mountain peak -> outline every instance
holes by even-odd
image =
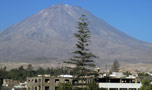
[[[52,9],[57,10],[58,9],[63,10],[74,9],[72,10],[76,9],[74,10],[80,10],[80,13],[83,9],[83,11],[87,11],[88,13],[88,11],[84,9],[79,6],[72,6],[68,4],[56,4],[58,5],[54,5],[50,7],[46,8],[48,10]],[[45,10],[46,9],[44,9],[44,10]]]
[[[125,34],[114,28],[102,20],[98,18],[86,10],[80,7],[75,6],[71,6],[64,4],[59,4],[42,10],[36,14],[12,26],[11,26],[2,32],[0,34],[0,59],[7,60],[27,60],[32,59],[36,60],[43,59],[44,57],[52,60],[52,58],[54,59],[61,60],[66,59],[70,57],[73,50],[75,41],[74,40],[73,33],[75,33],[77,29],[76,28],[79,17],[83,14],[85,14],[89,22],[89,26],[91,33],[92,38],[91,49],[97,56],[101,56],[99,60],[96,62],[102,63],[102,61],[107,62],[115,60],[113,59],[124,60],[129,61],[136,60],[136,62],[150,62],[152,57],[152,49],[151,44],[145,43],[141,41],[131,38]]]
[[[61,9],[70,8],[74,7],[68,4],[56,4],[58,5],[54,5],[50,7],[49,6],[49,10],[51,8],[55,9],[60,8],[60,9],[63,8]]]
[[[58,4],[51,6],[52,7],[73,7],[71,5],[67,4]]]

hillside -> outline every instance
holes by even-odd
[[[39,63],[47,62],[56,63],[61,62],[70,58],[72,54],[71,52],[75,49],[75,38],[73,37],[73,33],[76,32],[76,28],[78,19],[82,14],[86,15],[89,21],[89,27],[91,31],[92,41],[90,45],[91,50],[99,57],[96,61],[99,65],[106,63],[111,63],[115,59],[119,59],[117,60],[121,62],[134,63],[152,63],[152,44],[138,40],[129,36],[113,27],[107,23],[103,20],[95,16],[88,11],[80,7],[74,6],[70,6],[62,4],[58,5],[55,5],[48,8],[44,9],[37,13],[27,18],[22,21],[11,26],[4,30],[0,33],[0,61],[10,61],[29,62],[36,63],[41,62]]]

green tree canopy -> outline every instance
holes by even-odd
[[[142,81],[142,85],[139,90],[152,90],[152,85],[150,81],[146,79],[143,79]]]
[[[118,72],[120,67],[119,62],[115,59],[113,63],[110,71],[113,72]]]
[[[72,84],[70,83],[59,83],[57,89],[58,90],[74,90],[72,88]]]

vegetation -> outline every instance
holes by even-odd
[[[84,80],[84,76],[86,76],[89,70],[91,70],[90,68],[95,66],[93,58],[97,58],[96,57],[93,53],[91,53],[88,47],[91,41],[90,40],[91,34],[90,36],[90,31],[88,27],[88,22],[86,17],[84,16],[86,15],[82,15],[79,20],[77,28],[79,30],[75,33],[74,34],[75,38],[76,36],[77,42],[75,45],[76,45],[76,50],[73,52],[74,56],[70,59],[71,60],[64,63],[72,64],[76,66],[73,70],[74,71],[76,71],[76,73],[75,73],[78,78],[82,80],[80,81],[83,82]]]
[[[104,88],[99,88],[98,84],[94,81],[92,81],[92,82],[88,84],[86,90],[107,90]]]
[[[138,76],[143,77],[150,77],[150,75],[146,73],[142,72],[143,73],[139,73]]]
[[[32,77],[36,76],[40,74],[49,74],[53,76],[57,76],[63,74],[63,73],[66,74],[69,72],[65,69],[61,68],[51,68],[51,69],[49,68],[45,69],[41,68],[41,67],[35,70],[34,70],[32,65],[31,64],[26,68],[25,68],[22,66],[21,66],[18,68],[9,70],[8,72],[6,69],[6,67],[0,69],[0,90],[1,90],[2,85],[3,81],[3,79],[10,79],[17,80],[21,82],[25,81],[27,77]],[[72,71],[71,73],[73,73]]]
[[[62,83],[58,84],[58,86],[57,90],[105,90],[107,89],[99,88],[96,82],[92,82],[86,85],[88,86],[86,87],[82,89],[83,88],[77,88],[79,87],[75,88],[77,87],[74,88],[71,83]]]
[[[58,90],[74,90],[72,88],[72,84],[70,83],[59,83],[57,89]]]
[[[99,87],[96,82],[92,82],[88,84],[87,90],[99,90]]]
[[[6,77],[4,76],[5,70],[5,68],[1,68],[0,71],[0,90],[2,90],[2,87],[3,77]]]
[[[132,74],[128,71],[124,72],[123,74],[127,76],[131,75]]]
[[[142,81],[142,85],[139,90],[152,90],[152,83],[151,85],[150,80],[144,79]]]
[[[117,60],[115,58],[115,61],[113,63],[110,71],[113,72],[118,72],[120,67],[120,66]]]

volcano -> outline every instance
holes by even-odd
[[[133,38],[118,30],[114,27],[110,25],[103,20],[93,15],[93,14],[86,10],[80,7],[76,6],[72,6],[61,4],[57,5],[55,5],[48,8],[44,9],[20,22],[13,25],[4,30],[0,33],[0,61],[6,61],[35,62],[44,61],[57,62],[65,60],[68,60],[71,56],[72,58],[72,52],[76,49],[75,45],[76,41],[75,37],[73,35],[77,30],[76,28],[78,20],[82,14],[85,14],[89,22],[89,28],[91,32],[91,38],[90,49],[95,55],[99,57],[96,61],[96,63],[100,64],[112,62],[116,59],[119,61],[123,62],[136,63],[152,63],[152,44],[142,41]]]

